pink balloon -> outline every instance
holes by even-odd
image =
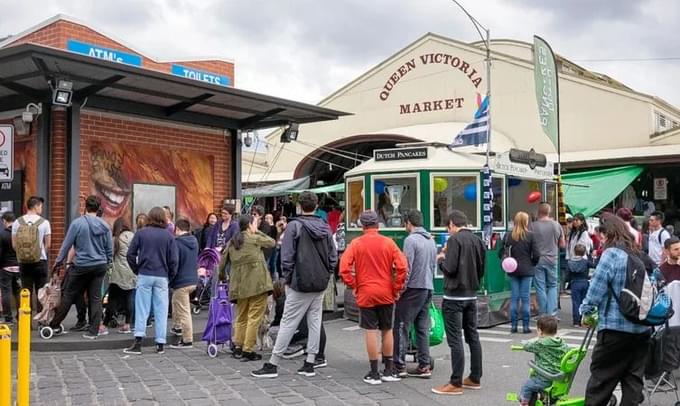
[[[502,262],[502,269],[507,273],[512,273],[516,271],[518,266],[517,260],[515,258],[511,257],[506,257]]]

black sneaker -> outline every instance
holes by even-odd
[[[177,328],[173,327],[170,332],[176,336],[182,336],[182,330],[181,328]]]
[[[163,354],[165,353],[164,348],[164,344],[157,343],[156,346],[156,353],[159,354]]]
[[[394,368],[396,373],[400,378],[404,378],[408,376],[407,370],[405,366],[396,366],[396,364]]]
[[[385,370],[383,373],[381,378],[383,382],[396,382],[401,381],[401,378],[396,370],[392,370],[392,371]]]
[[[315,358],[314,364],[313,364],[315,369],[318,368],[322,368],[327,367],[327,362],[325,358],[323,357],[317,357],[319,358]]]
[[[75,326],[74,326],[69,330],[74,331],[85,331],[89,330],[89,324],[83,321],[83,322],[78,321]]]
[[[142,342],[139,342],[135,341],[132,346],[128,347],[122,351],[126,354],[140,355],[142,354],[141,343]]]
[[[314,368],[315,363],[310,363],[306,361],[305,360],[302,367],[297,370],[297,374],[300,375],[308,377],[312,377],[316,375]]]
[[[243,351],[242,353],[241,362],[256,361],[262,360],[262,355],[254,352],[249,352]]]
[[[274,378],[278,377],[278,370],[277,366],[267,362],[265,362],[262,368],[251,372],[251,376],[258,378]]]
[[[369,372],[368,374],[364,376],[363,381],[368,384],[373,385],[378,385],[382,383],[381,377],[379,373],[375,372]]]
[[[82,338],[92,340],[94,340],[98,338],[98,335],[96,334],[92,334],[88,332],[82,335]]]
[[[169,345],[170,348],[177,349],[188,349],[193,348],[193,343],[191,342],[186,342],[186,343],[182,340],[180,339],[174,344]]]
[[[233,348],[232,357],[236,359],[240,359],[242,358],[243,354],[242,348],[238,347],[235,347]]]
[[[67,331],[61,327],[58,327],[53,329],[53,337],[67,334]]]
[[[299,345],[294,345],[296,346],[290,347],[286,350],[282,356],[282,358],[287,359],[291,359],[304,355],[304,347],[303,347]]]

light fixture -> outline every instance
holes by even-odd
[[[293,122],[289,124],[289,125],[284,131],[281,136],[280,142],[284,143],[288,143],[292,141],[296,141],[298,136],[298,127],[299,127],[298,123]]]
[[[243,138],[243,144],[248,148],[252,146],[254,137],[253,138],[253,133],[249,131],[250,132],[246,132],[244,137]]]
[[[57,84],[54,88],[53,91],[52,103],[56,105],[65,106],[67,107],[71,105],[72,98],[73,92],[73,82],[63,79],[58,79],[60,80],[56,80]]]

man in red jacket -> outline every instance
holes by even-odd
[[[366,330],[366,344],[371,370],[364,378],[364,382],[375,385],[385,382],[399,381],[400,379],[393,365],[393,342],[392,323],[395,303],[405,283],[407,272],[407,262],[405,257],[391,238],[378,234],[378,215],[373,211],[364,211],[359,218],[365,234],[354,239],[347,248],[341,260],[340,275],[347,286],[353,289],[360,312],[360,327]],[[378,370],[378,358],[379,350],[377,344],[378,329],[381,333],[383,361],[385,368],[382,377]]]

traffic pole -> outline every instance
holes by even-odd
[[[11,391],[12,387],[11,380],[11,367],[12,363],[11,354],[11,330],[8,325],[2,324],[0,327],[0,406],[11,406]]]
[[[31,297],[29,289],[22,289],[20,294],[19,325],[17,368],[17,406],[30,406],[30,350],[31,328]]]

